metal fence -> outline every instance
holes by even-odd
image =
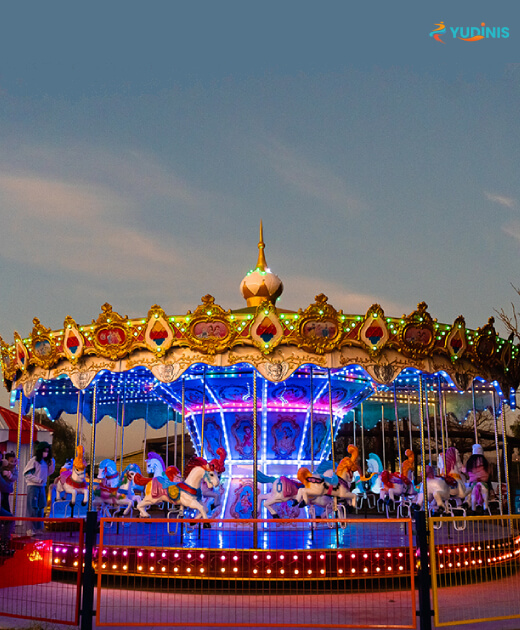
[[[237,520],[201,521],[150,519],[105,519],[101,520],[99,545],[93,556],[97,574],[96,626],[182,625],[201,626],[273,626],[376,627],[416,628],[415,576],[411,520],[407,519],[363,519],[316,521],[265,520],[251,521]]]
[[[435,626],[445,626],[471,622],[496,621],[520,617],[520,575],[518,571],[520,555],[520,517],[489,516],[473,517],[446,517],[430,519],[430,562]]]
[[[79,625],[81,580],[83,565],[83,519],[45,519],[12,517],[0,517],[0,615],[72,625]],[[75,557],[70,563],[68,557]],[[35,535],[30,535],[34,529]]]

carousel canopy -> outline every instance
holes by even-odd
[[[35,317],[32,333],[23,339],[16,331],[11,346],[0,339],[0,352],[4,383],[15,399],[22,395],[24,409],[32,404],[46,409],[51,418],[80,410],[88,420],[91,416],[95,386],[98,418],[109,415],[126,425],[141,417],[158,429],[179,412],[196,415],[204,405],[207,412],[226,413],[230,410],[250,410],[254,370],[263,380],[258,395],[259,406],[307,411],[312,402],[316,412],[345,416],[358,404],[376,394],[395,393],[406,396],[418,391],[420,376],[427,387],[462,392],[474,389],[474,382],[486,383],[507,401],[520,382],[519,348],[496,334],[493,317],[481,329],[469,330],[462,315],[451,324],[442,324],[431,317],[424,301],[410,314],[399,317],[387,316],[379,304],[372,304],[364,315],[347,314],[328,303],[328,298],[321,293],[308,308],[292,311],[275,307],[284,285],[267,267],[261,231],[257,265],[243,280],[240,287],[248,307],[236,310],[223,310],[210,294],[203,297],[199,306],[183,315],[167,315],[159,305],[153,305],[144,318],[130,318],[115,312],[110,304],[104,304],[98,318],[83,326],[67,315],[62,330],[50,330]]]

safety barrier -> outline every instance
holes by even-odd
[[[0,614],[4,616],[23,618],[78,626],[80,608],[81,580],[83,565],[83,529],[84,521],[80,519],[67,519],[0,517]],[[74,554],[75,560],[69,565],[67,559],[68,554]]]
[[[120,519],[102,518],[99,545],[94,551],[93,559],[97,574],[96,626],[105,626],[256,626],[270,625],[280,627],[315,625],[334,628],[377,627],[416,628],[415,571],[411,521],[407,519],[369,519],[296,521],[288,520],[232,520],[212,521]]]
[[[520,575],[518,571],[520,556],[520,516],[472,516],[468,517],[453,517],[431,518],[429,523],[430,537],[430,562],[435,626],[439,627],[471,622],[495,621],[520,617]]]

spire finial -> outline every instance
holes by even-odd
[[[265,257],[264,251],[265,247],[265,244],[263,240],[263,227],[262,220],[260,220],[260,230],[258,247],[259,251],[258,259],[257,263],[256,268],[264,272],[267,268],[267,263]]]

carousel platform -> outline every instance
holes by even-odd
[[[266,521],[211,521],[211,528],[204,527],[204,522],[158,518],[148,520],[130,519],[105,519],[101,521],[93,557],[96,570],[104,575],[141,576],[184,579],[230,580],[326,580],[369,579],[410,575],[418,562],[412,521],[405,519],[387,519],[356,516],[345,521],[326,520],[310,521],[303,520],[287,521],[270,519]],[[434,546],[439,569],[444,573],[463,570],[476,571],[506,563],[516,566],[520,552],[520,537],[515,535],[505,520],[483,523],[470,517],[467,522],[446,520],[434,533]],[[55,571],[77,571],[84,551],[77,542],[77,532],[52,531],[52,527],[38,538],[50,541],[52,552],[52,566]],[[22,537],[17,539],[17,547],[25,541]]]

